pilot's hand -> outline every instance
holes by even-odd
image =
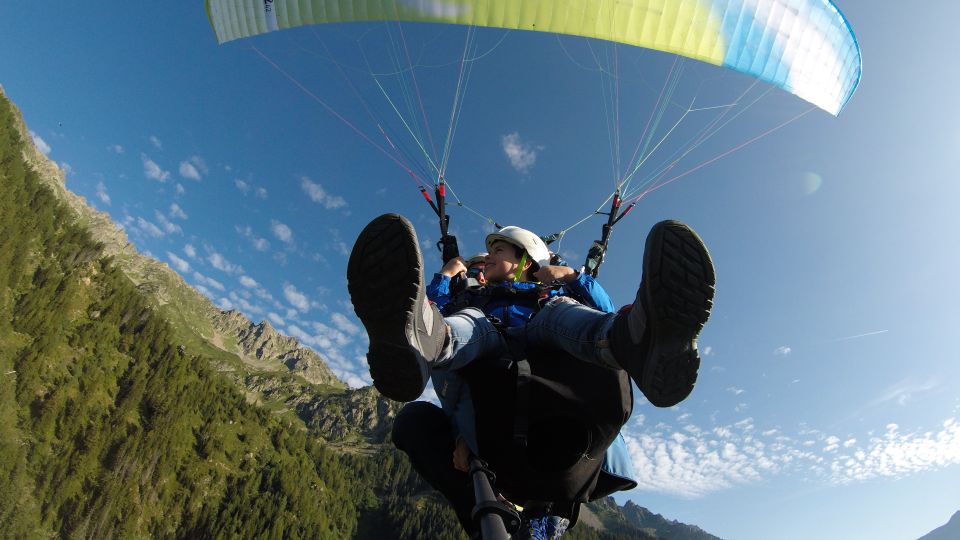
[[[447,262],[443,267],[441,271],[442,275],[452,278],[462,273],[466,273],[468,269],[464,261],[461,257],[457,257]]]
[[[454,468],[465,473],[469,471],[469,462],[470,450],[465,441],[462,437],[458,437],[453,454],[453,464]]]
[[[538,271],[534,273],[534,277],[541,283],[552,283],[556,281],[567,283],[576,279],[577,273],[574,269],[566,266],[559,266],[549,265],[541,267]]]

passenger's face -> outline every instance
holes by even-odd
[[[470,265],[468,274],[475,275],[475,277],[480,284],[486,284],[487,281],[484,272],[485,262],[477,262]]]
[[[512,279],[516,272],[519,266],[519,260],[516,255],[516,249],[512,244],[502,241],[495,241],[489,248],[489,252],[484,261],[484,268],[483,272],[487,281],[504,281]]]

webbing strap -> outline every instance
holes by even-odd
[[[524,271],[524,266],[527,261],[527,254],[525,250],[519,262],[518,267],[514,275],[513,280],[514,282],[518,282]]]
[[[529,362],[526,358],[526,355],[517,355],[514,353],[516,359],[515,364],[517,372],[516,382],[515,412],[513,438],[516,445],[521,448],[526,448],[528,442],[529,422],[530,385],[531,377],[531,370]]]

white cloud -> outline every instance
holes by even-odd
[[[893,401],[902,407],[913,400],[915,395],[927,392],[935,389],[939,387],[940,383],[934,379],[920,380],[912,377],[901,381],[888,388],[879,396],[867,405],[873,407],[878,406]]]
[[[144,173],[147,178],[163,183],[167,181],[170,177],[170,173],[164,170],[155,162],[146,155],[142,153],[141,157],[144,168]]]
[[[255,191],[255,195],[256,197],[261,199],[265,199],[268,197],[268,193],[266,189],[262,187],[258,187]]]
[[[346,200],[341,197],[329,194],[325,190],[319,183],[312,182],[308,177],[301,177],[301,188],[308,196],[312,201],[322,205],[327,209],[337,209],[347,206]]]
[[[359,388],[373,384],[371,378],[356,374],[353,370],[337,369],[331,369],[337,377],[351,388]]]
[[[526,173],[535,165],[538,152],[544,149],[542,146],[535,146],[522,141],[518,133],[516,132],[500,137],[503,150],[509,160],[512,167],[520,173]]]
[[[737,388],[732,386],[727,388],[727,391],[737,396],[744,393],[746,391],[743,389]]]
[[[280,310],[286,308],[280,302],[276,301],[270,293],[265,289],[261,286],[258,286],[253,289],[254,294],[258,297],[273,304],[275,309]]]
[[[222,310],[233,310],[235,306],[233,304],[228,298],[221,297],[215,304]],[[207,295],[209,298],[210,296],[208,293]]]
[[[69,176],[73,174],[75,172],[73,168],[69,163],[65,162],[60,162],[59,165],[60,167],[63,171],[65,176]]]
[[[243,286],[247,288],[254,288],[258,287],[257,281],[250,277],[245,275],[241,275],[238,279],[239,283]]]
[[[42,154],[47,155],[51,153],[52,149],[46,141],[41,137],[37,134],[31,130],[29,133],[34,145]]]
[[[275,237],[281,241],[288,244],[292,243],[293,239],[293,232],[288,226],[276,220],[271,220],[271,230]]]
[[[211,300],[214,299],[215,295],[210,289],[200,284],[195,283],[191,285],[193,288]]]
[[[124,147],[118,144],[113,144],[115,145],[111,145],[107,146],[107,151],[112,153],[119,154],[124,154],[125,150]]]
[[[179,174],[184,178],[196,181],[201,181],[201,176],[195,165],[187,161],[181,161],[179,167]]]
[[[363,363],[362,354],[358,349],[354,349],[354,353],[357,358],[352,360],[342,353],[353,343],[351,337],[336,329],[319,322],[304,321],[297,324],[288,324],[287,333],[296,338],[304,345],[312,348],[322,355],[328,366],[343,380],[347,380],[350,375],[358,377],[355,372]],[[365,384],[370,384],[368,374]],[[363,378],[362,374],[359,378]]]
[[[288,283],[283,286],[284,298],[294,307],[303,312],[310,310],[310,301],[304,294],[297,290],[293,284]]]
[[[152,223],[141,217],[138,217],[136,221],[137,226],[139,230],[155,238],[159,238],[165,235],[164,231]]]
[[[163,150],[163,145],[161,140],[157,137],[153,135],[152,134],[149,138],[150,143],[158,150]]]
[[[250,188],[249,184],[244,181],[239,179],[235,179],[234,182],[235,186],[243,193],[246,194],[249,192]]]
[[[209,246],[205,246],[207,251],[207,261],[215,268],[228,274],[232,274],[242,272],[242,267],[239,266],[232,263],[219,253]]]
[[[204,159],[199,156],[195,155],[190,157],[188,161],[196,167],[202,175],[206,175],[209,173],[209,169]]]
[[[175,191],[177,195],[181,195],[185,194],[185,188],[179,183],[178,182],[175,186]]]
[[[340,233],[338,229],[332,228],[328,229],[329,237],[329,245],[330,247],[344,256],[349,256],[350,252],[350,248],[346,243],[342,241]],[[423,238],[424,250],[432,255],[435,250],[433,249],[434,245],[432,241],[428,238]]]
[[[111,200],[104,182],[100,181],[96,187],[96,197],[103,203],[107,205],[111,205]]]
[[[824,452],[832,452],[836,451],[839,447],[840,439],[835,436],[830,436],[825,439],[826,446],[823,449]]]
[[[183,249],[186,255],[191,258],[196,258],[197,253],[195,248],[194,246],[190,244],[185,244],[187,245],[184,245]]]
[[[244,226],[242,227],[238,225],[234,228],[241,236],[249,240],[256,251],[267,251],[271,244],[265,239],[256,235],[251,226]]]
[[[960,464],[960,425],[954,417],[943,422],[941,431],[932,432],[901,434],[896,424],[888,424],[886,433],[882,436],[870,438],[866,447],[857,449],[836,458],[826,467],[831,482],[837,484],[846,484],[858,481],[865,481],[880,477],[899,478],[923,471],[937,470],[953,465]],[[848,446],[845,442],[844,447],[849,450],[855,446],[855,441]]]
[[[173,266],[178,272],[182,274],[189,273],[191,269],[189,262],[168,251],[166,254],[168,258],[171,262]]]
[[[756,483],[777,475],[792,474],[804,480],[834,484],[845,484],[879,478],[899,478],[923,471],[933,471],[960,463],[960,424],[954,417],[944,421],[939,432],[921,431],[903,435],[896,424],[888,424],[884,436],[870,436],[866,445],[858,445],[858,438],[848,436],[844,439],[805,427],[794,437],[787,435],[780,428],[757,431],[752,418],[707,430],[679,419],[680,428],[671,428],[662,422],[652,429],[632,421],[624,431],[641,490],[665,493],[688,498],[696,498],[737,486]]]
[[[287,333],[291,336],[295,338],[303,344],[308,345],[312,344],[314,340],[313,336],[295,324],[291,324],[287,326]]]
[[[155,211],[155,217],[160,227],[164,230],[166,234],[182,234],[182,228],[177,224],[170,221],[164,214],[159,211]]]
[[[188,219],[188,216],[177,203],[172,203],[169,210],[169,214],[171,218],[175,218],[184,220]]]
[[[260,306],[252,303],[242,296],[237,293],[237,291],[231,291],[230,298],[239,309],[247,313],[259,315],[263,313],[264,309]]]
[[[714,354],[714,350],[712,346],[705,346],[701,351],[702,356],[705,357],[710,356]]]
[[[753,440],[746,442],[740,436],[727,438],[698,434],[644,432],[625,436],[631,455],[639,484],[638,489],[672,494],[688,498],[696,498],[714,492],[757,481],[761,478],[763,467],[771,467],[769,459],[764,457],[762,465],[755,460],[758,454],[762,456],[763,449]]]
[[[194,271],[193,273],[193,277],[195,281],[202,285],[216,289],[220,291],[225,291],[225,286],[217,280],[208,277],[198,272]]]
[[[781,346],[774,350],[773,354],[777,356],[785,356],[791,354],[792,350],[790,347],[786,346]]]
[[[279,315],[273,312],[268,312],[267,317],[274,326],[285,326],[286,324],[283,318]]]
[[[340,330],[348,334],[353,335],[358,334],[361,330],[360,326],[353,322],[341,313],[334,313],[331,317],[333,324]]]
[[[180,162],[179,169],[180,175],[185,178],[196,181],[200,181],[203,175],[208,174],[209,170],[203,158],[199,156],[192,156],[186,160]]]

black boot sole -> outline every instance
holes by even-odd
[[[650,339],[647,356],[645,360],[640,388],[650,402],[657,407],[670,407],[685,399],[692,391],[697,379],[700,362],[696,339],[710,315],[714,296],[716,279],[714,267],[708,251],[701,238],[691,229],[682,223],[672,220],[658,223],[647,238],[644,256],[643,280],[645,292],[642,297]]]
[[[367,360],[374,385],[383,396],[399,401],[412,401],[420,396],[425,386],[427,374],[425,363],[408,336],[416,326],[414,308],[426,302],[422,276],[423,262],[414,229],[408,221],[396,214],[385,214],[370,222],[360,234],[351,253],[347,268],[348,288],[356,314],[366,328],[370,342]]]

